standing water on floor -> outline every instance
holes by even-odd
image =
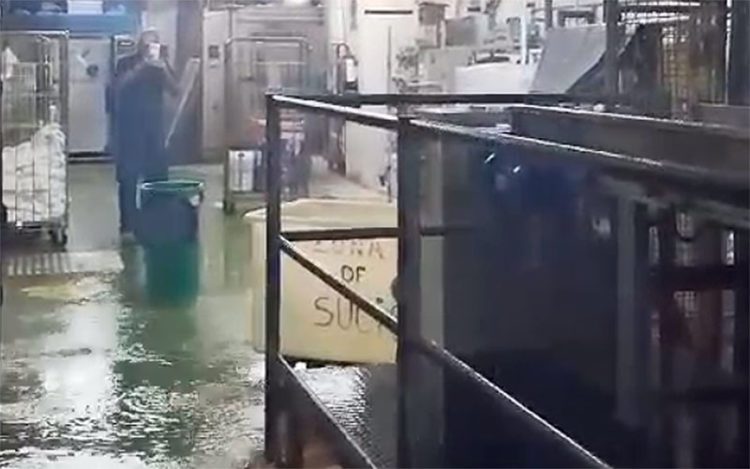
[[[194,306],[177,309],[152,307],[145,297],[143,255],[138,247],[117,245],[115,196],[111,171],[108,167],[83,166],[71,168],[71,241],[67,252],[30,252],[28,248],[7,254],[4,280],[6,295],[1,324],[0,425],[0,467],[27,468],[47,467],[148,468],[226,468],[243,467],[262,446],[263,420],[263,358],[251,349],[248,311],[247,242],[240,219],[224,217],[217,205],[221,188],[219,167],[189,168],[190,175],[206,181],[207,193],[201,212],[201,291]]]

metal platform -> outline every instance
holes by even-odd
[[[297,441],[313,434],[323,437],[343,467],[596,467],[676,464],[673,401],[661,398],[679,383],[668,373],[682,360],[670,340],[689,341],[688,315],[674,297],[689,276],[696,294],[713,289],[734,290],[735,303],[732,369],[740,383],[747,383],[747,313],[745,216],[732,216],[747,211],[748,184],[746,170],[747,136],[727,129],[619,115],[541,108],[538,115],[585,119],[587,128],[560,135],[542,125],[525,126],[519,119],[541,119],[536,113],[512,115],[510,132],[494,132],[402,114],[375,114],[359,107],[371,103],[406,105],[460,104],[467,100],[513,104],[533,99],[528,96],[445,96],[374,96],[327,99],[275,96],[267,97],[267,171],[268,183],[266,283],[266,458],[284,466],[303,459]],[[398,229],[378,227],[283,232],[281,228],[282,173],[280,115],[289,108],[396,132],[398,164]],[[443,291],[460,301],[444,300],[442,343],[434,343],[421,322],[431,313],[422,290],[432,286],[422,278],[424,236],[449,236],[455,227],[450,218],[431,227],[421,213],[423,146],[428,139],[447,145],[471,145],[466,167],[493,178],[470,203],[493,205],[493,218],[504,234],[487,225],[493,248],[482,251],[487,264],[482,264],[461,244],[444,250],[455,275],[441,280],[455,286],[464,278],[485,278],[479,264],[490,267],[497,282]],[[281,257],[288,256],[397,337],[396,365],[293,370],[281,354]],[[384,238],[398,238],[397,318],[357,292],[295,247],[297,241]],[[696,267],[679,263],[677,244],[698,240],[698,235],[679,233],[681,213],[707,221],[702,231],[723,240],[727,231],[737,240],[732,265],[708,260]],[[747,399],[723,399],[721,403],[737,415],[737,424],[720,430],[739,434],[738,442],[746,441]],[[528,247],[526,232],[540,226],[547,232],[571,234],[539,239],[542,249]],[[739,443],[719,456],[727,460],[747,461],[746,449]],[[483,337],[476,328],[459,337],[459,324],[470,321],[482,327]],[[662,371],[653,390],[652,357],[657,357]],[[542,185],[550,189],[542,199],[526,196]],[[641,441],[658,424],[654,447]],[[530,259],[529,252],[546,252],[543,263]],[[310,423],[309,428],[290,427],[290,421]],[[706,147],[693,131],[717,144]],[[658,151],[638,143],[658,141]],[[607,126],[606,138],[591,130]],[[576,262],[577,275],[570,275],[571,258]],[[541,357],[520,353],[529,350],[542,352]],[[726,274],[724,279],[712,274],[717,268]],[[707,158],[716,149],[723,159]],[[575,227],[568,222],[579,219],[585,222]]]
[[[396,407],[397,399],[396,370],[395,365],[373,365],[369,366],[331,366],[296,371],[297,376],[310,388],[342,428],[377,467],[396,467]]]

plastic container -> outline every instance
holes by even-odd
[[[281,316],[281,349],[283,354],[302,360],[357,363],[391,363],[395,355],[395,337],[371,318],[287,256],[282,253]],[[397,270],[397,239],[376,239],[370,240],[303,242],[294,243],[300,250],[365,297],[378,303],[386,310],[395,315],[395,301],[391,294],[391,285]],[[282,205],[282,230],[287,231],[310,229],[385,226],[396,226],[396,209],[394,204],[364,201],[312,199],[300,199]],[[254,348],[261,351],[265,349],[265,208],[245,214],[245,221],[250,224],[252,276],[252,339]]]
[[[203,198],[203,183],[198,181],[184,180],[168,180],[164,181],[144,183],[140,185],[138,202],[139,212],[137,237],[144,250],[147,294],[152,303],[160,305],[182,306],[191,304],[196,299],[200,284],[200,254],[198,234],[198,208]]]

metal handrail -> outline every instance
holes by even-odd
[[[520,104],[569,102],[579,99],[570,95],[560,94],[453,94],[426,93],[422,94],[370,94],[364,95],[354,94],[332,95],[307,95],[298,97],[309,101],[350,106],[372,106],[383,105],[387,106],[404,105],[434,105],[457,104],[481,104],[485,105],[496,104]]]
[[[660,161],[648,158],[630,156],[617,153],[510,134],[492,133],[460,125],[417,119],[408,122],[416,130],[435,135],[449,136],[468,141],[502,146],[506,145],[530,151],[532,155],[537,152],[540,159],[550,159],[552,154],[559,159],[566,158],[570,161],[596,165],[604,170],[627,176],[646,176],[650,180],[678,186],[691,191],[698,189],[725,194],[732,191],[743,192],[738,199],[747,201],[746,193],[750,188],[750,182],[745,174],[709,170],[691,165],[677,163],[670,161]]]
[[[384,95],[343,97],[316,100],[312,97],[297,97],[268,95],[266,109],[268,200],[267,224],[266,333],[267,352],[273,358],[280,352],[279,327],[280,289],[280,253],[283,252],[396,335],[399,345],[397,364],[400,381],[408,373],[404,358],[412,347],[453,373],[466,379],[491,398],[500,408],[582,466],[607,467],[606,463],[512,397],[448,351],[424,339],[419,333],[420,292],[404,290],[398,299],[400,321],[362,296],[310,259],[292,244],[291,239],[299,241],[324,240],[326,232],[337,239],[351,239],[358,234],[374,237],[388,237],[394,228],[360,228],[286,233],[288,239],[281,234],[280,211],[281,202],[280,131],[279,121],[281,108],[290,108],[332,116],[370,126],[399,131],[399,174],[415,173],[419,163],[415,156],[414,139],[426,134],[448,137],[523,150],[532,161],[550,160],[549,154],[581,164],[591,164],[606,172],[674,186],[682,190],[688,189],[723,196],[730,193],[733,199],[749,190],[747,180],[741,176],[707,170],[691,166],[659,161],[513,135],[488,134],[468,127],[400,117],[357,109],[351,106],[374,105],[481,103],[504,104],[542,100],[545,96],[523,95],[492,95],[488,96],[458,95]],[[414,286],[419,284],[419,237],[425,233],[419,225],[418,209],[419,179],[412,174],[399,180],[399,227],[394,229],[399,238],[399,283]],[[273,436],[273,417],[277,403],[272,393],[280,384],[274,381],[276,363],[267,361],[268,374],[267,435]],[[403,397],[399,394],[399,436],[405,431]],[[407,465],[409,457],[399,446],[399,463]]]
[[[397,238],[398,234],[399,228],[394,226],[386,226],[382,227],[331,228],[319,228],[299,230],[294,230],[280,233],[283,237],[292,242],[305,241],[318,241],[322,240],[333,241],[377,239],[386,238]],[[434,226],[422,227],[421,231],[421,235],[429,237],[444,236],[450,233],[467,232],[473,228],[467,225],[457,225],[455,226]]]
[[[413,343],[418,351],[422,352],[426,357],[444,367],[450,372],[472,383],[482,392],[493,399],[500,409],[514,418],[521,420],[528,425],[531,430],[548,441],[582,466],[604,468],[610,466],[553,425],[548,422],[445,349],[438,346],[433,342],[422,339]],[[370,317],[393,333],[397,334],[397,319],[387,313],[326,271],[316,263],[308,258],[288,240],[282,236],[280,240],[282,251],[337,292],[351,301]],[[313,237],[303,237],[303,241],[311,241]]]
[[[492,133],[464,126],[413,118],[408,124],[416,130],[437,135],[443,135],[480,143],[499,145],[508,145],[538,153],[544,158],[554,155],[583,163],[592,163],[606,170],[627,176],[647,176],[651,180],[683,188],[690,191],[698,190],[726,194],[729,190],[738,192],[733,200],[747,201],[747,193],[750,188],[746,175],[705,169],[690,165],[630,156],[616,153],[509,134]],[[332,104],[338,100],[331,98],[331,102],[316,101],[313,97],[295,97],[274,95],[270,98],[281,106],[335,116],[366,125],[394,130],[398,127],[398,120],[396,116],[353,108],[345,104]],[[404,102],[416,104],[448,104],[470,102],[493,103],[499,104],[524,102],[524,96],[527,101],[562,100],[572,98],[562,95],[428,95],[406,95]],[[369,95],[348,101],[344,95],[338,102],[350,102],[356,105],[375,104],[393,104],[399,95],[374,95],[368,100]]]
[[[282,233],[280,234],[290,242],[307,241],[312,241],[327,240],[331,241],[376,239],[387,238],[396,238],[398,235],[398,227],[367,227],[365,228],[344,228],[296,230]]]
[[[278,411],[283,405],[278,395],[285,387],[279,380],[279,363],[274,359],[280,352],[281,252],[285,253],[395,334],[398,341],[398,356],[397,363],[399,382],[405,379],[408,367],[404,358],[414,339],[422,339],[414,334],[418,325],[419,301],[412,291],[398,296],[399,312],[404,316],[400,322],[355,292],[308,258],[281,235],[281,218],[280,114],[282,108],[295,108],[335,116],[368,125],[399,131],[399,165],[403,174],[415,169],[416,159],[406,157],[413,149],[407,138],[408,120],[390,115],[383,115],[328,103],[316,102],[300,98],[268,95],[266,106],[267,117],[266,134],[267,146],[266,162],[268,194],[266,255],[266,348],[270,358],[266,363],[266,452],[273,453]],[[413,238],[421,235],[421,228],[406,214],[416,209],[419,179],[399,179],[399,189],[407,192],[399,195],[399,228],[405,231],[399,231],[399,283],[412,284],[418,271],[414,269],[420,255]],[[602,466],[601,461],[586,452],[581,458],[580,445],[558,438],[561,432],[557,430],[551,434],[540,433],[548,438],[552,435],[555,446],[565,448],[583,466]],[[398,433],[402,437],[407,430],[405,416],[405,396],[399,392]],[[398,464],[408,464],[408,449],[400,437],[398,447]],[[463,364],[454,370],[463,369],[464,362],[449,360],[445,364]],[[493,399],[500,400],[503,396],[490,388]],[[524,415],[524,421],[530,417],[521,410],[516,409],[517,415]],[[512,401],[502,400],[505,406]],[[535,419],[531,426],[539,425]]]
[[[316,112],[317,113],[334,116],[362,124],[391,130],[395,130],[398,124],[398,117],[391,115],[368,111],[364,111],[343,105],[333,104],[311,100],[310,99],[275,95],[270,98],[275,102],[285,107]]]
[[[433,342],[422,339],[414,344],[417,350],[433,361],[443,366],[449,371],[475,385],[478,389],[491,398],[493,402],[504,412],[528,425],[530,429],[540,437],[547,440],[581,466],[586,467],[606,468],[610,466],[591,452],[534,412],[461,360],[445,349],[437,345]]]

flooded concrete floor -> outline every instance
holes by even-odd
[[[23,243],[5,249],[5,299],[0,326],[0,467],[25,468],[186,468],[242,468],[262,446],[263,420],[263,358],[249,344],[248,242],[239,217],[225,217],[220,208],[222,174],[219,166],[179,168],[177,173],[205,180],[208,193],[201,209],[201,289],[195,306],[179,309],[160,309],[150,306],[144,295],[142,254],[137,246],[120,247],[117,231],[116,189],[111,167],[107,165],[71,166],[71,216],[70,241],[65,252],[55,252],[45,241]]]

